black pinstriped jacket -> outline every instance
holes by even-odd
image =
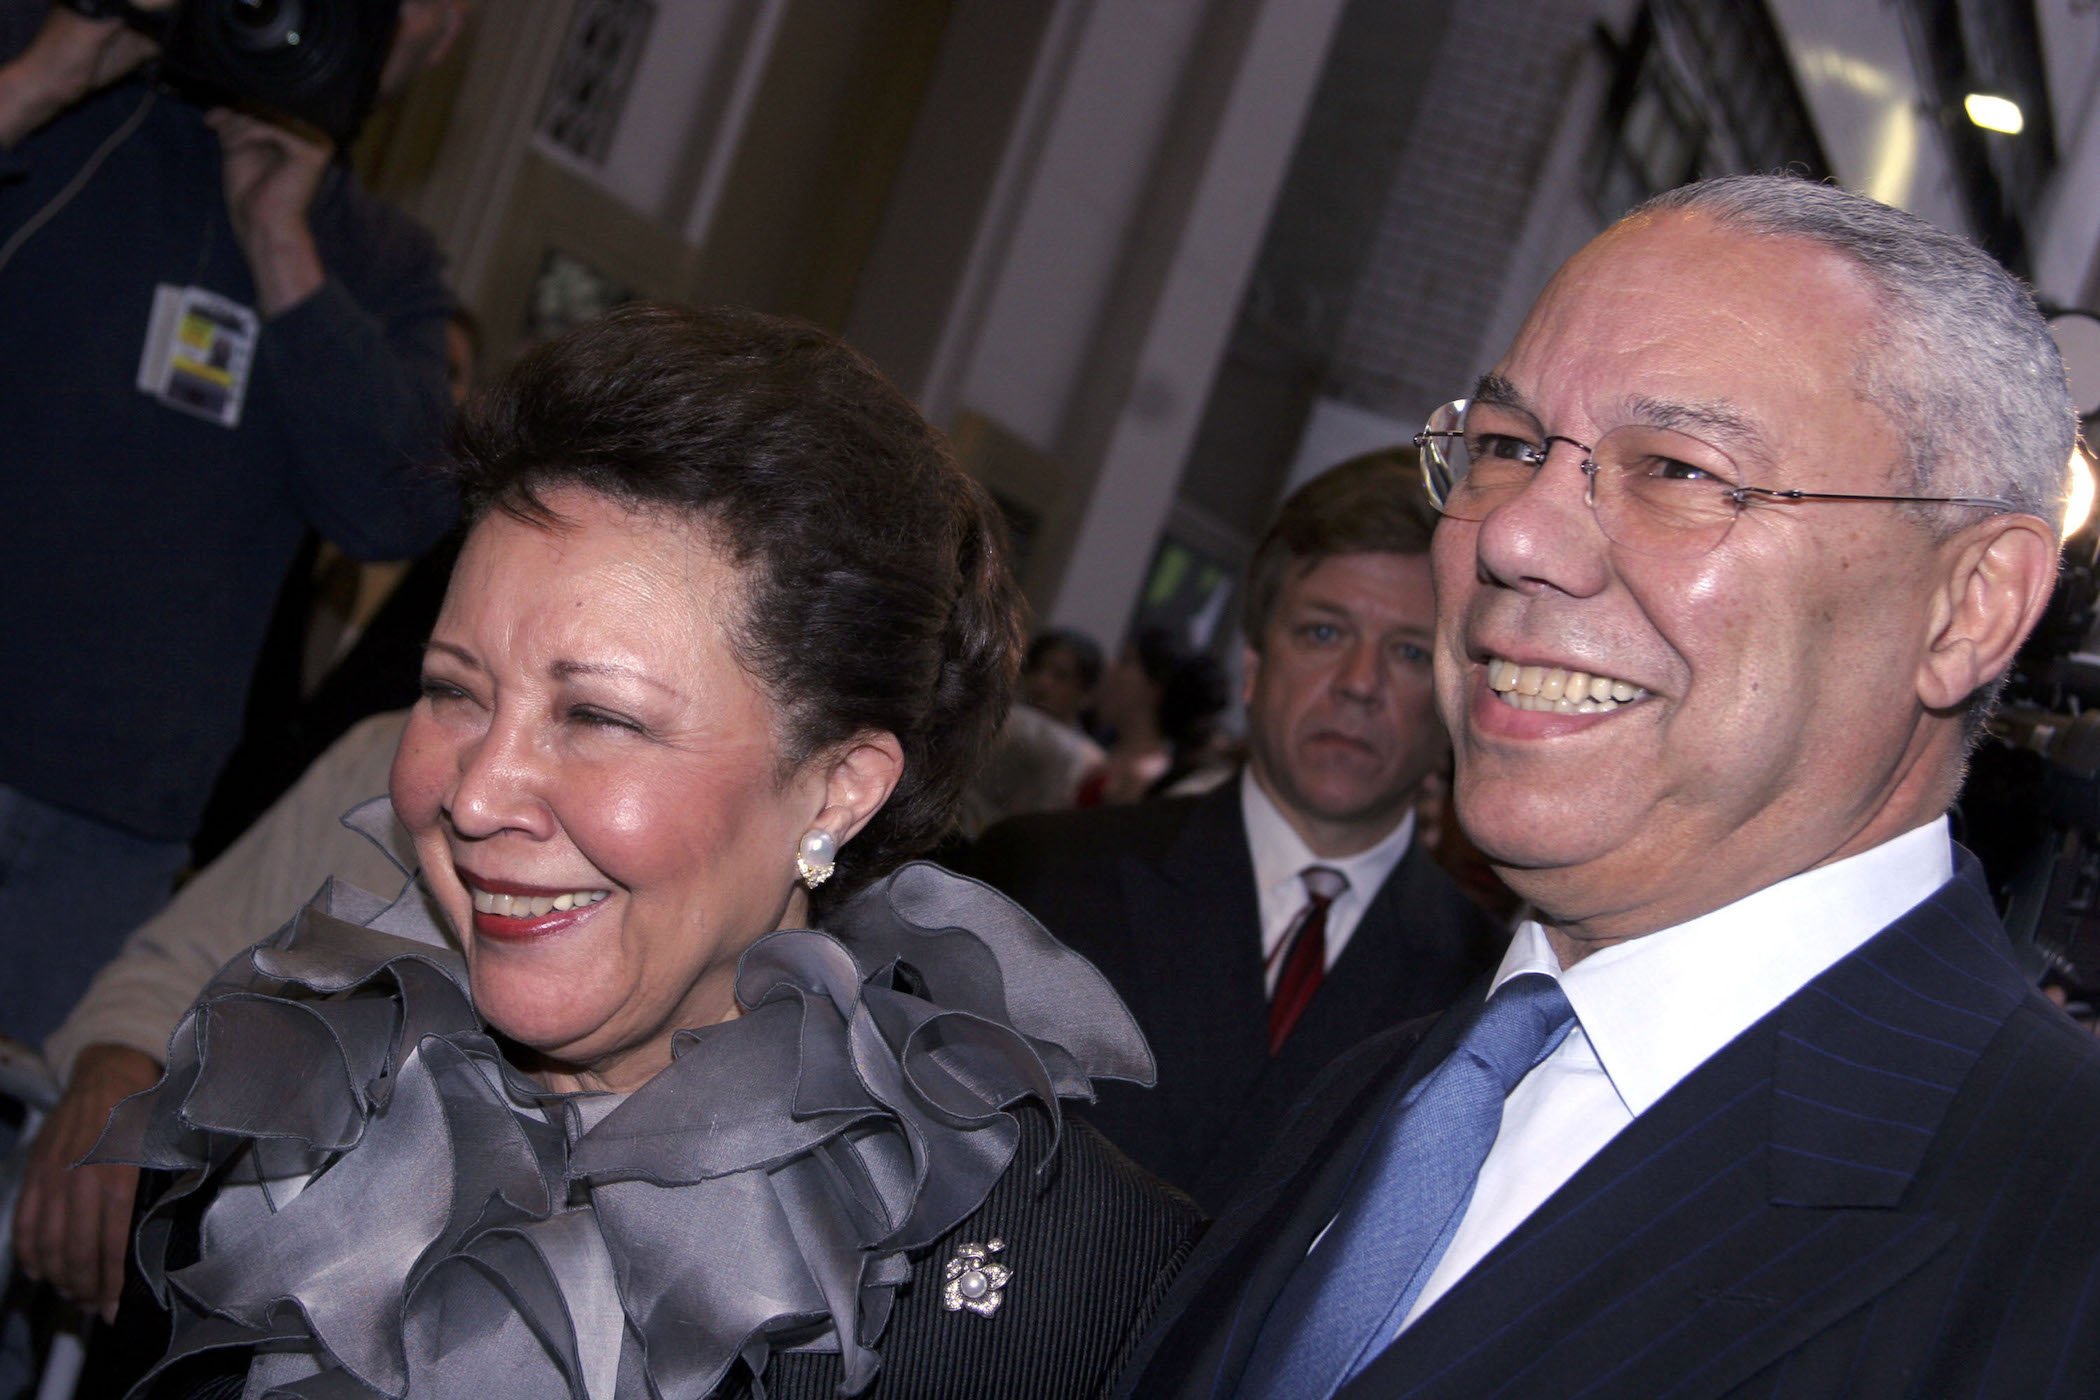
[[[2088,1397],[2100,1392],[2100,1044],[2034,991],[2015,963],[1972,858],[1961,857],[1962,873],[1714,1055],[1607,1145],[1339,1393],[1340,1400],[1721,1397],[1820,1400]],[[1171,1296],[1125,1392],[1144,1398],[1231,1395],[1270,1303],[1327,1220],[1384,1104],[1443,1058],[1482,1003],[1479,989],[1428,1031],[1404,1027],[1340,1062],[1313,1093],[1239,1203],[1214,1225]]]
[[[883,1370],[864,1400],[1074,1400],[1104,1395],[1155,1312],[1197,1235],[1199,1216],[1193,1203],[1139,1169],[1090,1127],[1067,1117],[1052,1167],[1039,1179],[1032,1167],[1051,1149],[1047,1114],[1019,1108],[1024,1133],[1015,1161],[979,1210],[914,1264],[912,1281],[898,1296],[879,1352]],[[997,1239],[1005,1245],[997,1256],[1011,1271],[999,1309],[989,1317],[943,1306],[944,1268],[958,1246]],[[762,1382],[767,1400],[833,1400],[842,1370],[837,1354],[775,1355]],[[752,1393],[733,1386],[723,1396]]]

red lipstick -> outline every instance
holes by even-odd
[[[536,915],[487,912],[475,907],[470,914],[475,937],[498,942],[518,943],[527,942],[561,932],[592,917],[606,901],[601,899],[588,904]],[[459,869],[458,874],[471,899],[478,893],[526,898],[539,897],[549,898],[576,892],[578,886],[550,887],[478,875]]]

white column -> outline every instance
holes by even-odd
[[[1323,68],[1343,0],[1267,0],[1247,26],[1206,147],[1196,157],[1192,196],[1177,230],[1141,230],[1140,237],[1172,237],[1175,246],[1099,456],[1095,481],[1049,619],[1113,641],[1124,629],[1168,514],[1277,196]]]
[[[2100,293],[2100,259],[2095,256],[2100,241],[2100,71],[2100,30],[2090,5],[2071,0],[2041,0],[2036,6],[2060,159],[2033,240],[2033,275],[2037,293],[2045,302],[2092,309]]]
[[[988,415],[1040,451],[1058,452],[1070,407],[1097,353],[1102,324],[1115,316],[1110,301],[1133,240],[1158,232],[1142,228],[1150,188],[1183,86],[1182,77],[1213,7],[1204,0],[1149,0],[1137,4],[1075,0],[1059,6],[1038,59],[1037,74],[1053,91],[1031,93],[1035,105],[1017,122],[1002,175],[1010,208],[989,211],[987,223],[1004,226],[979,289],[983,305],[967,344],[946,343],[937,379],[952,378],[957,403]]]

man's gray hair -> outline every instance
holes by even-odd
[[[2001,497],[2057,526],[2061,523],[2077,421],[2059,351],[2025,286],[1974,244],[1908,213],[1827,184],[1787,175],[1738,175],[1692,184],[1654,196],[1626,216],[1630,220],[1672,212],[1695,213],[1745,233],[1806,239],[1846,255],[1877,293],[1883,321],[1871,344],[1863,347],[1857,380],[1861,396],[1887,413],[1904,440],[1910,482],[1897,488],[1923,494]]]

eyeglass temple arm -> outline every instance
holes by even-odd
[[[2022,510],[2017,504],[2000,498],[1915,496],[1815,492],[1793,489],[1781,489],[1744,486],[1731,489],[1730,494],[1742,505],[1752,496],[1779,501],[1804,501],[1821,500],[1876,503],[1946,504],[1987,508],[2017,513]]]
[[[2022,509],[2016,503],[2000,498],[1960,496],[1944,497],[1815,492],[1801,490],[1740,486],[1728,491],[1740,507],[1752,497],[1785,502],[1821,500],[1872,503],[1946,504],[2020,513]],[[1463,438],[1461,430],[1424,430],[1415,436],[1417,448],[1426,448],[1428,438]]]

